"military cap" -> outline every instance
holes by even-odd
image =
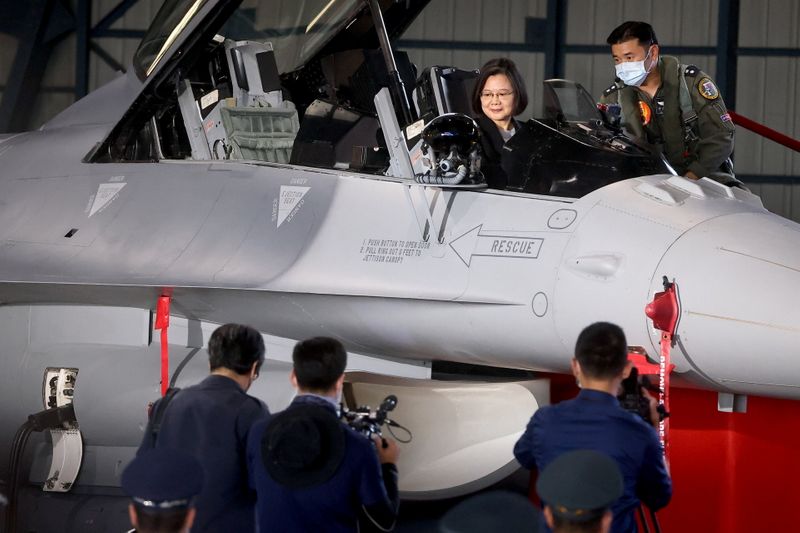
[[[262,461],[269,475],[278,483],[288,488],[298,489],[322,484],[334,476],[345,457],[345,428],[333,412],[324,407],[316,405],[294,405],[272,418],[265,430],[261,443]]]
[[[606,455],[592,450],[578,450],[563,454],[546,466],[537,480],[537,492],[545,504],[549,506],[554,514],[573,522],[584,522],[601,516],[623,493],[623,480],[618,466],[614,460]]]
[[[507,491],[497,490],[477,495],[461,502],[446,513],[439,522],[439,533],[481,533],[493,531],[501,531],[505,533],[529,533],[535,530],[539,519],[539,513],[532,503],[525,497],[519,494]]]
[[[192,456],[184,452],[167,448],[152,448],[140,452],[123,471],[121,482],[122,489],[139,505],[155,510],[166,510],[187,507],[191,504],[192,498],[202,490],[203,482],[203,472],[201,464]]]

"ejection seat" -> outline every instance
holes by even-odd
[[[245,41],[235,42],[227,41],[226,45],[227,57],[230,69],[236,106],[226,106],[221,109],[222,123],[230,143],[230,158],[247,159],[283,163],[289,162],[293,144],[299,130],[298,115],[293,103],[283,100],[277,66],[271,43]]]
[[[298,114],[292,102],[283,100],[277,65],[271,43],[265,42],[225,40],[224,45],[230,75],[232,97],[220,98],[219,91],[215,90],[197,98],[188,79],[184,81],[184,90],[179,96],[179,103],[192,149],[192,159],[236,159],[288,163],[299,128]]]
[[[230,158],[285,163],[289,162],[295,138],[299,129],[298,113],[290,102],[284,102],[285,107],[221,107],[222,124],[229,141]]]

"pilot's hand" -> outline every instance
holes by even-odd
[[[695,174],[695,173],[691,171],[687,171],[685,175],[685,177],[686,177],[692,180],[698,180],[701,178]]]
[[[397,464],[400,452],[399,448],[395,440],[388,438],[383,438],[376,436],[372,436],[376,446],[376,451],[381,464],[389,463],[393,464]]]

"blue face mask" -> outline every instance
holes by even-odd
[[[649,69],[645,68],[645,64],[650,55],[649,49],[648,52],[644,60],[640,61],[621,62],[615,66],[616,75],[625,85],[638,87],[643,83],[652,69],[652,63]]]

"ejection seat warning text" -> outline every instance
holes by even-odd
[[[364,262],[385,263],[392,263],[401,264],[406,258],[420,257],[424,251],[430,249],[430,243],[424,241],[385,239],[364,239],[360,249],[360,253]]]

